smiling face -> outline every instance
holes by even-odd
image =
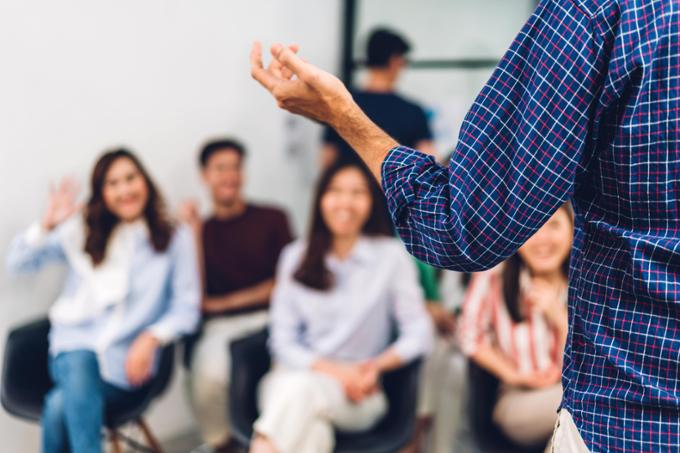
[[[210,190],[213,199],[216,204],[223,205],[230,205],[239,200],[241,196],[241,190],[244,179],[242,168],[242,157],[237,151],[229,148],[225,148],[210,156],[203,169],[202,173],[204,181]]]
[[[360,235],[362,230],[370,215],[373,202],[369,184],[364,174],[358,168],[349,167],[340,171],[333,177],[321,199],[321,214],[324,222],[333,236],[346,238]]]
[[[573,226],[572,221],[566,207],[562,207],[519,249],[519,254],[533,276],[550,274],[560,270],[563,263],[571,251],[573,235]]]
[[[122,157],[117,159],[112,163],[105,176],[102,188],[102,196],[107,209],[124,222],[130,222],[139,219],[143,214],[149,198],[149,190],[144,177],[140,170],[130,158]]]

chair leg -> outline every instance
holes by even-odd
[[[117,430],[113,429],[114,430],[110,430],[110,442],[112,446],[113,452],[114,453],[123,453],[123,451]]]
[[[144,419],[140,417],[136,422],[138,426],[141,430],[143,434],[148,445],[154,453],[162,453],[162,449],[159,443],[149,428]]]

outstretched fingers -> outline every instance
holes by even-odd
[[[262,51],[260,42],[255,41],[252,46],[250,55],[251,69],[251,75],[256,80],[270,92],[276,87],[278,80],[273,74],[264,68],[262,60]]]
[[[271,48],[271,53],[274,58],[281,63],[283,67],[290,71],[291,74],[296,76],[304,82],[309,83],[312,81],[316,73],[316,68],[299,57],[296,52],[289,47],[286,47],[280,44],[274,44]]]

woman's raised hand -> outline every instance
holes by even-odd
[[[47,209],[43,217],[42,225],[45,230],[50,231],[74,214],[82,209],[82,203],[77,202],[77,198],[80,191],[80,184],[73,178],[63,178],[58,185],[51,184],[49,192],[48,205]]]

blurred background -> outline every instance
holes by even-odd
[[[422,103],[430,120],[437,152],[443,159],[454,145],[465,112],[535,5],[534,1],[516,0],[229,0],[156,0],[107,2],[98,0],[3,0],[0,4],[0,168],[2,219],[0,226],[0,250],[4,253],[12,237],[42,214],[49,182],[71,174],[86,186],[90,169],[102,150],[121,145],[135,150],[154,176],[174,210],[186,198],[199,198],[202,210],[209,207],[196,164],[197,151],[208,138],[228,135],[238,137],[248,147],[246,192],[250,199],[275,204],[288,210],[297,237],[306,230],[311,190],[317,174],[321,126],[278,110],[267,93],[250,78],[248,56],[252,41],[298,43],[304,58],[358,85],[365,75],[361,64],[367,33],[376,26],[387,26],[407,36],[413,49],[398,91]],[[0,267],[0,343],[10,327],[44,314],[60,289],[61,273],[53,269],[36,277],[9,278]],[[165,444],[196,431],[182,392],[181,370],[177,370],[170,390],[152,407],[147,420]],[[0,412],[0,436],[3,451],[27,452],[39,449],[39,428]]]

